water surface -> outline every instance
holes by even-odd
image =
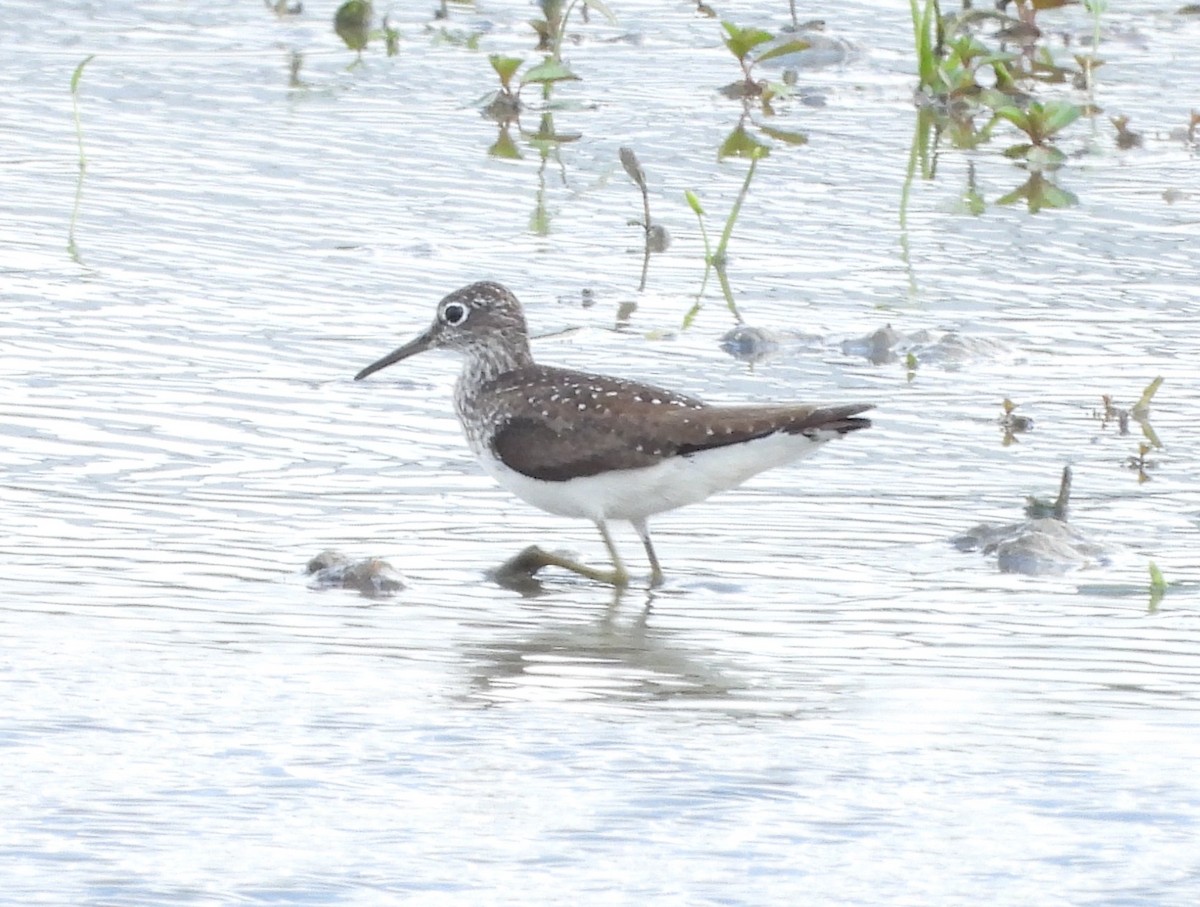
[[[591,24],[568,58],[584,80],[561,88],[554,128],[579,135],[547,161],[516,132],[521,161],[488,156],[499,129],[474,106],[494,85],[486,52],[534,54],[524,5],[455,9],[447,28],[484,32],[478,52],[433,37],[428,4],[392,12],[403,36],[397,58],[372,45],[358,67],[330,28],[335,4],[312,0],[292,19],[254,3],[6,2],[0,13],[0,192],[0,528],[7,578],[0,596],[3,904],[433,903],[1194,904],[1200,895],[1198,531],[1198,221],[1195,147],[1172,135],[1194,105],[1196,23],[1149,2],[1108,13],[1099,101],[1144,131],[1143,147],[1119,152],[1105,118],[1077,123],[1062,142],[1072,159],[1057,178],[1080,202],[1057,213],[994,204],[1027,178],[994,147],[940,155],[937,179],[913,184],[905,225],[898,216],[915,119],[908,10],[901,4],[846,2],[825,17],[861,54],[799,77],[825,104],[780,103],[773,124],[810,136],[764,160],[731,244],[730,278],[747,324],[807,338],[750,367],[720,349],[733,320],[713,291],[690,331],[679,330],[703,274],[700,234],[682,191],[700,193],[715,233],[741,185],[746,163],[715,160],[742,107],[715,92],[738,74],[713,24],[687,3],[612,2],[620,25]],[[450,411],[454,358],[429,355],[356,385],[350,376],[426,324],[440,295],[480,277],[505,281],[524,301],[536,332],[545,361],[631,375],[719,400],[865,399],[879,404],[875,427],[733,493],[654,521],[667,587],[623,594],[552,574],[541,596],[527,599],[486,582],[483,571],[532,540],[600,559],[593,528],[536,512],[493,486],[470,461]],[[1051,578],[1001,575],[993,559],[954,550],[948,538],[978,522],[1019,520],[1026,494],[1052,495],[1064,464],[1075,468],[1072,523],[1113,550],[1110,565]],[[389,559],[410,587],[388,601],[307,588],[302,565],[324,547]],[[967,337],[967,356],[875,365],[840,345],[890,323],[899,332]],[[635,148],[650,178],[652,212],[675,237],[638,293],[640,200],[616,160],[620,145]],[[1125,465],[1140,441],[1095,418],[1104,393],[1128,407],[1158,374],[1149,482]],[[69,78],[88,53],[79,99],[88,164],[69,250],[78,168]],[[996,421],[1006,395],[1036,424],[1007,447]],[[787,4],[753,3],[737,15],[777,29]],[[978,218],[958,212],[971,171],[989,206]],[[1149,608],[1148,561],[1178,585]],[[1091,32],[1082,12],[1050,20],[1063,33]],[[637,538],[622,530],[617,542],[642,572]]]

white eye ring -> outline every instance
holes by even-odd
[[[461,303],[453,302],[446,304],[442,310],[442,320],[452,326],[457,326],[462,324],[467,319],[469,311],[467,307]]]

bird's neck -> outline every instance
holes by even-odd
[[[491,432],[503,414],[496,410],[488,388],[503,374],[534,365],[526,336],[522,335],[506,338],[496,338],[497,342],[481,345],[466,351],[465,360],[455,388],[455,407],[471,447],[477,456],[483,456],[487,448]]]
[[[496,339],[494,343],[482,344],[467,351],[459,381],[460,387],[479,387],[510,371],[534,365],[527,338],[523,335],[511,335]]]

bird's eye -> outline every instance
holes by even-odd
[[[466,320],[468,313],[467,307],[459,303],[450,303],[443,307],[442,314],[443,319],[448,325],[455,326],[462,324]]]

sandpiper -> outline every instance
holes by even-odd
[[[653,586],[662,583],[663,573],[648,532],[648,517],[703,500],[715,493],[736,487],[761,471],[800,459],[833,438],[870,426],[870,420],[858,416],[872,404],[709,405],[694,397],[625,379],[541,365],[533,360],[522,306],[511,291],[494,282],[477,282],[447,295],[438,305],[431,328],[359,372],[356,380],[429,349],[453,349],[465,357],[455,389],[455,407],[469,445],[487,472],[504,487],[525,501],[551,514],[591,520],[597,527],[612,559],[612,570],[598,570],[560,557],[547,561],[615,586],[627,586],[630,576],[612,540],[607,524],[614,520],[630,522],[646,548]]]

